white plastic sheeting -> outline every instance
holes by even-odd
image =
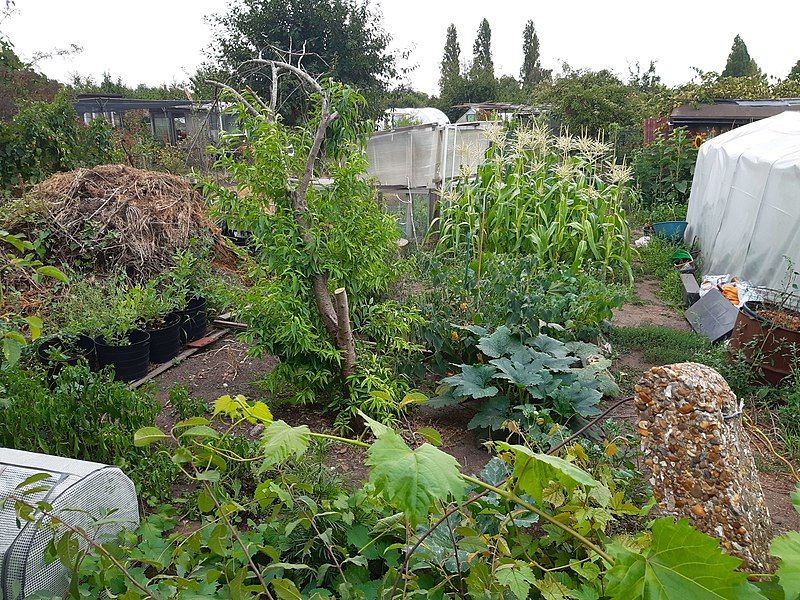
[[[790,263],[796,270],[800,265],[800,113],[785,112],[776,116],[752,123],[723,134],[704,143],[699,151],[688,208],[686,242],[699,241],[704,273],[732,273],[756,285],[772,288],[782,288],[787,280]]]
[[[449,125],[450,121],[446,114],[437,108],[429,107],[421,108],[400,108],[388,109],[385,111],[384,118],[377,123],[380,130],[398,127],[398,123],[405,121],[409,126],[430,124],[443,125]]]
[[[373,134],[367,145],[369,164],[368,173],[376,179],[379,185],[412,188],[435,188],[444,180],[459,176],[463,170],[472,175],[482,161],[489,144],[484,128],[495,124],[482,122],[442,126],[432,125],[403,128]]]

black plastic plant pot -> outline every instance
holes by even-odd
[[[170,313],[164,319],[164,326],[160,328],[146,330],[150,337],[150,362],[155,363],[165,363],[170,361],[178,355],[181,347],[181,325],[182,317],[177,313]]]
[[[48,377],[55,378],[65,365],[75,366],[80,361],[84,361],[94,370],[97,366],[96,345],[93,339],[85,335],[81,335],[76,338],[67,340],[59,338],[52,338],[40,344],[37,350],[37,355],[40,361],[48,367]],[[56,357],[56,353],[61,356]]]
[[[138,380],[145,376],[148,372],[150,360],[150,336],[146,331],[138,330],[132,330],[127,336],[129,343],[125,345],[115,345],[107,344],[101,336],[95,340],[97,351],[98,363],[100,368],[111,365],[115,368],[115,380],[130,382]]]
[[[207,302],[205,298],[196,297],[189,300],[185,309],[178,314],[185,315],[181,325],[184,338],[187,343],[202,338],[205,334],[208,328],[207,313]]]

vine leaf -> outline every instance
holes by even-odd
[[[274,465],[283,462],[293,455],[297,458],[303,455],[309,446],[310,432],[309,428],[305,425],[293,427],[281,420],[271,422],[266,428],[263,433],[260,446],[265,458],[261,468],[261,472]]]
[[[736,568],[741,564],[741,560],[725,554],[720,550],[718,541],[690,526],[686,519],[676,522],[669,518],[662,518],[655,521],[652,527],[652,540],[650,546],[641,553],[633,552],[615,544],[609,545],[609,550],[616,559],[615,565],[609,570],[607,592],[613,600],[628,600],[632,598],[644,598],[655,600],[765,600],[756,587],[748,583],[746,573],[737,572]]]
[[[442,380],[446,384],[453,386],[453,391],[454,395],[465,397],[470,397],[477,399],[491,397],[498,393],[498,388],[490,384],[491,379],[497,372],[496,368],[491,365],[461,365],[462,372]]]
[[[501,429],[503,424],[509,417],[509,411],[510,403],[508,398],[502,396],[489,399],[484,402],[479,410],[468,423],[468,429],[485,428],[489,428],[494,431]]]
[[[508,587],[518,600],[525,600],[528,598],[531,586],[536,580],[532,569],[527,565],[523,563],[512,563],[499,566],[496,572],[496,578],[499,584]]]
[[[535,453],[525,446],[509,444],[505,442],[496,442],[497,448],[502,451],[509,451],[515,453],[515,462],[513,475],[517,480],[518,487],[541,504],[543,490],[551,483],[555,481],[561,484],[570,492],[578,485],[593,487],[599,485],[598,481],[582,469],[567,461],[558,457],[545,454]]]
[[[367,452],[367,464],[371,467],[370,480],[376,486],[376,490],[393,506],[404,513],[412,524],[423,523],[436,501],[446,501],[451,497],[457,500],[463,497],[465,490],[465,485],[460,475],[458,462],[451,456],[427,443],[414,450],[410,449],[396,432],[391,431],[384,434],[372,444]]]
[[[511,355],[525,348],[518,335],[513,334],[507,326],[500,326],[491,335],[484,337],[478,342],[477,347],[487,356],[491,358],[498,358],[504,355]]]
[[[779,582],[784,591],[787,600],[794,600],[800,597],[800,532],[793,531],[774,539],[770,547],[771,554],[780,558],[781,560],[776,573],[779,579]]]
[[[134,446],[139,447],[148,446],[154,443],[169,439],[169,436],[156,427],[148,426],[149,427],[144,427],[138,430],[134,433]]]

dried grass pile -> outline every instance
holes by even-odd
[[[171,174],[142,170],[123,165],[104,165],[93,168],[55,174],[32,189],[25,200],[26,214],[24,220],[30,222],[33,214],[45,220],[39,224],[49,229],[48,248],[57,261],[77,267],[89,267],[99,274],[124,269],[133,279],[147,279],[171,267],[176,251],[187,248],[193,239],[204,238],[209,240],[222,263],[230,264],[234,255],[224,242],[220,230],[209,219],[202,198],[185,179]]]

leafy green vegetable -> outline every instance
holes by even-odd
[[[780,563],[776,572],[780,584],[784,591],[787,600],[796,600],[800,595],[800,533],[793,531],[774,539],[770,547],[770,552],[781,559]]]

